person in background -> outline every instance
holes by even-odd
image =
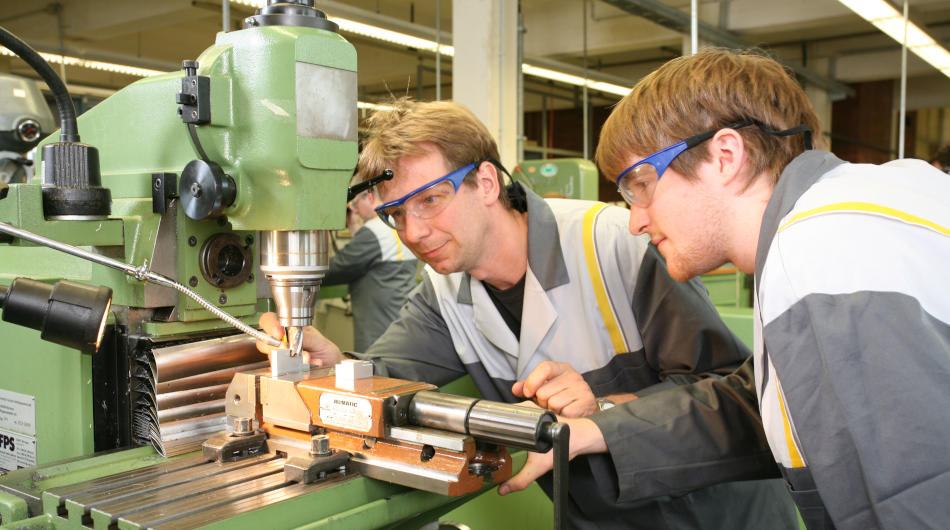
[[[635,401],[704,378],[716,378],[735,369],[752,353],[727,329],[699,281],[677,282],[670,277],[663,259],[645,237],[630,238],[626,228],[627,210],[600,202],[542,198],[516,183],[506,187],[497,145],[485,126],[465,106],[449,101],[419,102],[400,100],[371,117],[357,172],[365,179],[392,168],[394,178],[377,185],[383,203],[376,211],[426,265],[423,281],[397,319],[367,351],[348,355],[373,362],[376,375],[443,384],[469,374],[484,399],[513,403],[528,399],[563,416],[580,419],[595,414],[610,415],[614,404]],[[617,500],[618,482],[631,479],[617,472],[625,453],[597,455],[575,459],[570,466],[569,521],[574,528],[798,528],[794,507],[780,480],[747,480],[779,477],[760,428],[732,429],[712,438],[682,438],[673,445],[687,453],[706,443],[734,449],[738,458],[707,461],[705,468],[665,475],[662,482],[643,477],[655,489],[644,488],[642,498]],[[304,349],[317,365],[333,365],[343,358],[342,351],[314,329],[304,330]],[[274,314],[265,314],[259,323],[270,335],[282,335]],[[710,476],[741,481],[695,489],[692,484]],[[538,482],[551,493],[550,474]]]
[[[395,231],[385,225],[375,214],[374,209],[379,203],[374,189],[369,189],[360,193],[348,203],[347,224],[353,239],[333,255],[329,264],[329,270],[323,280],[322,285],[347,284],[352,304],[354,337],[354,350],[365,351],[395,320],[413,288],[418,284],[416,280],[417,261],[414,255],[403,245]]]
[[[930,162],[936,168],[946,173],[950,173],[950,145],[946,145],[935,153]]]

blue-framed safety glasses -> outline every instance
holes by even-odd
[[[383,204],[375,209],[378,216],[386,225],[397,230],[404,230],[406,214],[413,215],[419,218],[428,219],[440,214],[452,200],[465,177],[483,161],[479,161],[459,168],[412,191],[400,198]]]
[[[685,151],[694,147],[711,138],[720,130],[726,128],[737,129],[754,125],[764,132],[780,136],[787,136],[800,133],[804,133],[806,149],[812,149],[811,129],[803,125],[784,130],[776,130],[754,119],[745,119],[728,124],[723,127],[692,136],[652,154],[627,168],[618,176],[616,183],[619,192],[629,204],[640,207],[646,207],[651,203],[657,183],[673,160]]]

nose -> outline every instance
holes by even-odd
[[[410,245],[418,243],[423,240],[430,231],[429,227],[426,221],[408,212],[404,216],[404,227],[399,233],[400,238],[405,244]]]
[[[631,234],[638,235],[646,233],[650,221],[645,208],[639,207],[631,204],[630,209],[630,214],[628,224],[628,228]]]

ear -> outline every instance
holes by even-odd
[[[740,181],[745,182],[746,163],[744,139],[740,133],[734,129],[725,128],[718,131],[709,142],[708,149],[713,167],[717,174],[721,184],[726,186],[734,184]]]
[[[480,197],[485,205],[488,206],[498,201],[499,187],[498,170],[492,162],[484,161],[477,167],[476,179],[477,189]]]

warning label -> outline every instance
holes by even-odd
[[[0,471],[10,471],[22,468],[36,465],[36,438],[0,429]]]
[[[35,419],[36,415],[35,410],[35,398],[32,396],[0,389],[0,429],[4,429],[32,436],[36,435]]]
[[[320,397],[320,405],[319,416],[321,421],[326,425],[341,427],[361,432],[368,432],[372,426],[372,406],[369,400],[343,395],[328,393],[323,393]]]

